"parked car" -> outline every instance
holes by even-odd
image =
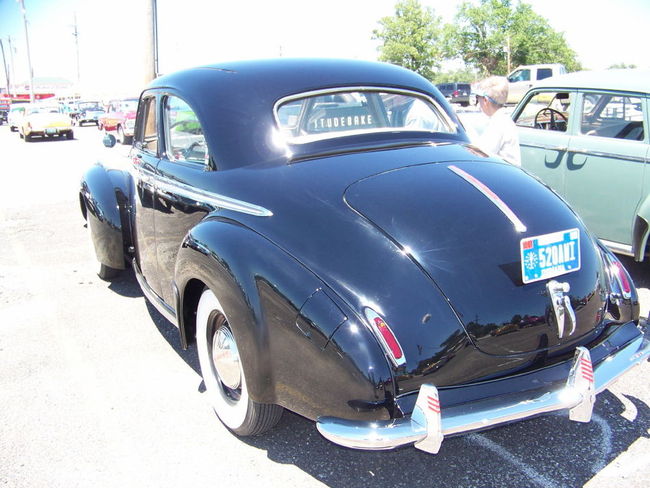
[[[519,131],[523,166],[543,180],[569,202],[593,232],[613,251],[632,256],[640,262],[647,255],[650,215],[650,169],[650,137],[648,128],[650,104],[650,71],[636,70],[610,70],[602,72],[583,72],[570,74],[543,82],[530,91],[512,114]]]
[[[567,73],[566,68],[561,64],[538,64],[536,65],[525,65],[517,67],[514,71],[509,74],[507,78],[509,83],[509,92],[507,102],[509,104],[514,104],[518,103],[526,92],[537,82],[554,76],[558,76]]]
[[[2,125],[2,123],[7,122],[8,116],[10,109],[11,99],[5,96],[1,95],[0,96],[0,125]]]
[[[72,117],[73,124],[81,126],[86,123],[91,123],[97,125],[99,124],[98,120],[100,116],[106,113],[104,108],[98,101],[83,101],[77,103],[77,108],[76,112]]]
[[[276,424],[285,408],[316,421],[320,433],[337,444],[359,449],[387,449],[408,444],[435,454],[444,437],[559,410],[568,411],[571,420],[589,421],[597,392],[650,354],[635,287],[618,259],[600,244],[559,196],[521,169],[488,156],[471,145],[451,106],[427,80],[408,70],[388,64],[346,60],[279,60],[224,63],[168,75],[153,81],[140,97],[133,146],[124,167],[95,164],[82,177],[79,199],[94,247],[100,277],[109,278],[130,263],[146,298],[177,327],[182,348],[195,341],[208,398],[220,419],[232,432],[242,436],[262,433]]]
[[[137,98],[127,98],[129,99],[116,100],[110,101],[105,113],[98,116],[98,121],[97,125],[100,130],[111,131],[116,131],[118,140],[122,144],[131,144],[133,136],[138,100]]]
[[[436,86],[447,100],[451,103],[459,103],[462,107],[467,107],[470,101],[471,87],[470,83],[444,83],[436,85]]]
[[[61,113],[58,105],[54,105],[35,103],[26,106],[24,114],[19,123],[19,133],[21,138],[28,142],[32,141],[34,137],[48,138],[55,137],[65,137],[68,139],[73,139],[74,135],[70,119],[66,114]]]
[[[11,103],[10,110],[8,116],[8,123],[11,132],[17,131],[20,125],[20,123],[25,114],[25,110],[28,104],[26,103]]]

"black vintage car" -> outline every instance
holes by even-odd
[[[315,421],[321,434],[340,445],[364,449],[387,449],[410,443],[428,452],[437,452],[444,437],[563,409],[575,421],[590,421],[595,395],[623,373],[649,356],[648,337],[639,319],[638,295],[625,269],[557,195],[524,171],[487,155],[471,145],[452,109],[427,80],[409,71],[387,64],[353,61],[284,59],[223,64],[187,70],[154,80],[140,97],[134,141],[126,170],[97,164],[83,175],[79,197],[96,253],[100,276],[108,278],[131,264],[146,297],[178,328],[183,347],[195,341],[207,393],[219,418],[236,435],[257,435],[275,426],[285,407]]]

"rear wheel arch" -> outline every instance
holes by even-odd
[[[130,175],[123,171],[106,169],[102,164],[96,164],[83,174],[79,195],[81,212],[88,225],[90,236],[96,253],[97,261],[109,268],[117,270],[125,269],[126,258],[131,242],[130,213]]]
[[[336,400],[342,384],[354,398],[365,400],[369,405],[385,401],[385,383],[392,377],[388,364],[375,340],[369,338],[377,353],[372,362],[374,369],[381,363],[383,370],[368,378],[365,361],[354,362],[345,358],[347,342],[343,335],[335,344],[328,346],[327,326],[332,316],[329,312],[309,316],[316,322],[305,322],[301,314],[304,306],[318,290],[332,292],[324,283],[295,258],[254,230],[232,221],[206,219],[189,232],[178,253],[175,277],[180,299],[178,312],[181,340],[189,343],[198,331],[196,312],[200,297],[206,287],[212,291],[227,317],[239,350],[251,400],[261,404],[277,404],[312,419],[324,412],[348,416],[374,416],[380,413],[350,411],[350,404]],[[303,371],[306,365],[319,365],[319,371],[329,371],[337,379],[318,385],[313,381],[323,373]],[[337,303],[352,322],[354,313],[332,293]],[[323,307],[330,301],[324,300],[319,302]]]
[[[632,238],[632,249],[635,261],[643,261],[647,252],[647,244],[650,233],[650,196],[647,196],[639,205],[635,214],[631,238]]]

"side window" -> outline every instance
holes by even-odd
[[[166,148],[167,158],[172,161],[182,162],[186,161],[206,164],[209,158],[209,154],[202,127],[195,113],[186,102],[175,96],[169,96],[165,98],[164,109],[164,117],[167,143]]]
[[[571,97],[569,92],[542,91],[536,93],[526,101],[525,105],[516,117],[515,122],[517,126],[543,130],[551,130],[563,132],[567,131],[571,102]]]
[[[513,82],[530,81],[530,70],[528,69],[522,69],[515,71],[508,79],[509,82]]]
[[[613,94],[593,93],[585,93],[583,97],[581,127],[581,133],[586,135],[640,141],[644,140],[643,113],[643,106],[640,98]]]
[[[537,80],[542,80],[548,78],[552,76],[552,69],[550,68],[539,68],[537,71]]]
[[[143,112],[144,120],[142,130],[142,138],[139,145],[141,149],[154,154],[157,154],[158,148],[158,139],[156,115],[156,97],[151,97],[143,100],[144,108]]]

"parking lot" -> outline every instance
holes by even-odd
[[[238,439],[219,423],[205,399],[195,349],[181,350],[175,328],[146,302],[131,271],[112,282],[104,282],[93,274],[87,238],[78,204],[78,183],[83,170],[96,160],[126,155],[126,147],[103,148],[99,131],[93,126],[75,128],[75,139],[25,142],[5,125],[0,126],[0,244],[0,476],[0,487],[201,487],[225,485],[295,487],[437,486],[470,487],[650,487],[650,364],[645,363],[598,397],[591,424],[572,423],[564,416],[548,416],[481,433],[445,440],[439,455],[431,456],[411,447],[385,452],[360,452],[339,447],[321,438],[312,422],[286,411],[277,428],[262,437]],[[640,289],[642,314],[647,317],[650,306],[650,265],[623,259]]]

